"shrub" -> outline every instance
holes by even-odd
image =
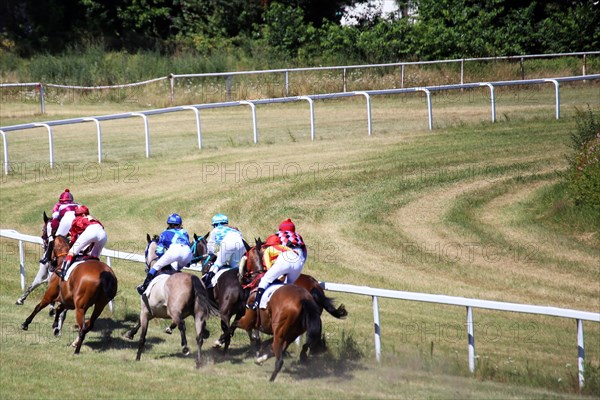
[[[567,157],[570,167],[568,175],[569,184],[568,190],[576,205],[583,205],[588,206],[597,211],[600,211],[600,112],[594,112],[589,107],[587,111],[578,111],[577,116],[577,130],[571,136],[571,142],[570,146],[574,151],[574,155]]]

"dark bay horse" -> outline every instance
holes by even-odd
[[[209,336],[206,327],[206,321],[211,314],[216,314],[216,310],[210,306],[206,289],[197,275],[181,272],[176,272],[164,277],[157,275],[155,284],[151,287],[150,294],[141,296],[141,309],[138,323],[130,330],[125,333],[126,338],[133,339],[138,330],[142,328],[136,360],[139,361],[144,348],[149,321],[154,318],[168,319],[172,321],[171,327],[178,326],[181,336],[182,354],[187,355],[191,354],[187,344],[185,321],[186,317],[193,315],[196,333],[196,341],[198,349],[196,360],[196,368],[200,368],[202,361],[201,349],[203,344],[203,340]],[[147,235],[148,245],[146,251],[146,261],[147,269],[151,268],[158,258],[156,252],[158,237],[156,236],[152,239]]]
[[[26,299],[31,293],[34,290],[45,282],[49,282],[51,273],[49,270],[50,262],[41,261],[51,257],[46,257],[46,252],[51,251],[48,233],[48,223],[50,219],[44,211],[43,216],[44,222],[41,235],[42,243],[43,257],[40,261],[38,273],[32,282],[15,303],[17,305],[23,305]],[[50,303],[52,316],[54,309],[54,304]]]
[[[257,329],[266,334],[273,335],[272,352],[276,358],[274,370],[269,380],[273,382],[283,365],[283,356],[290,343],[294,342],[296,338],[306,332],[306,342],[303,346],[300,355],[301,362],[307,361],[307,353],[310,348],[311,355],[325,350],[325,345],[321,338],[322,330],[321,313],[312,295],[304,288],[294,285],[283,285],[272,294],[266,309],[259,309],[258,313],[247,308],[245,315],[234,324],[247,331],[250,337],[253,329]],[[260,337],[254,339],[257,352],[257,363],[261,364],[268,359],[269,354],[259,355],[260,343]],[[253,302],[254,293],[249,299]]]
[[[117,295],[117,279],[112,270],[107,264],[97,260],[87,260],[72,269],[71,275],[67,281],[63,281],[55,274],[51,275],[48,287],[41,301],[21,326],[23,330],[28,330],[28,326],[38,312],[54,301],[59,301],[53,326],[55,335],[58,335],[68,309],[74,309],[79,330],[77,339],[73,343],[75,354],[78,354],[86,334],[92,329],[96,320],[100,315],[106,305]],[[62,236],[56,236],[53,242],[51,257],[51,266],[61,268],[63,261],[69,250],[69,244],[66,238]],[[85,321],[85,314],[94,305],[94,309],[90,318]]]
[[[343,304],[336,308],[333,303],[332,299],[326,296],[324,290],[316,279],[309,275],[305,274],[301,274],[293,284],[304,288],[313,296],[321,312],[324,309],[335,318],[341,319],[346,317],[348,313]],[[255,239],[255,246],[249,249],[246,254],[246,260],[245,265],[240,264],[240,273],[242,285],[257,286],[259,277],[266,271],[264,266],[262,254],[263,254],[262,241],[260,239]]]
[[[231,329],[232,323],[238,320],[244,315],[245,305],[245,300],[248,298],[249,290],[245,292],[240,283],[238,276],[238,269],[228,269],[220,275],[218,280],[215,286],[208,289],[208,297],[219,310],[221,321],[221,328],[223,333],[215,343],[216,347],[222,347],[225,353],[228,349],[235,329]],[[192,245],[192,262],[196,261],[204,265],[203,272],[207,272],[210,262],[205,262],[208,256],[207,251],[207,238],[208,234],[200,237],[194,234],[194,242]]]

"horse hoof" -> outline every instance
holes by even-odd
[[[131,331],[127,331],[124,335],[124,337],[130,340],[133,340],[134,336]]]
[[[24,323],[21,325],[21,329],[25,331],[29,330],[28,329],[28,325]]]
[[[15,305],[22,305],[24,304],[24,300],[20,298],[15,302]]]
[[[190,351],[188,347],[186,346],[187,347],[183,347],[182,352],[182,353],[184,356],[188,356],[190,353]]]
[[[261,356],[260,356],[256,358],[255,362],[257,365],[261,365],[267,360],[268,356],[266,354]]]
[[[52,307],[49,311],[49,316],[53,317],[55,314],[55,309],[53,308]]]
[[[71,348],[72,347],[76,348],[78,343],[78,340],[76,340],[71,344]]]
[[[220,339],[219,339],[214,342],[214,347],[216,348],[220,348],[224,345],[223,344]]]
[[[61,335],[61,330],[58,328],[54,328],[53,331],[54,336],[57,337]]]
[[[168,335],[172,334],[172,329],[169,327],[168,326],[165,330],[165,333],[170,334]]]

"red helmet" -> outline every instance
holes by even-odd
[[[73,202],[74,200],[73,195],[71,194],[69,189],[68,188],[60,195],[59,200],[59,202],[62,203]]]
[[[279,231],[288,231],[295,232],[295,226],[293,222],[288,217],[288,219],[282,222],[281,223],[279,226]]]
[[[75,210],[75,214],[76,216],[81,215],[87,215],[89,214],[89,210],[87,206],[83,205],[78,205]]]
[[[281,243],[280,239],[279,239],[278,235],[274,234],[271,234],[266,240],[264,244],[264,246],[268,247],[269,246],[280,245]]]

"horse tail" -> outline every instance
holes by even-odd
[[[311,350],[311,354],[317,351],[323,350],[325,348],[325,344],[321,337],[322,333],[322,325],[319,308],[313,301],[304,299],[301,300],[302,310],[302,320],[303,326],[306,331],[306,344]]]
[[[206,289],[198,276],[192,274],[192,284],[194,296],[194,313],[196,314],[201,313],[207,317],[211,315],[215,316],[219,315],[219,311],[215,306],[210,303]]]
[[[103,271],[100,275],[101,286],[105,294],[109,301],[112,301],[115,297],[117,293],[117,279],[115,275],[110,271]]]
[[[330,314],[337,319],[341,319],[345,318],[348,314],[344,304],[342,304],[337,308],[334,306],[332,298],[327,297],[322,289],[313,288],[310,292],[316,303],[323,308]]]

